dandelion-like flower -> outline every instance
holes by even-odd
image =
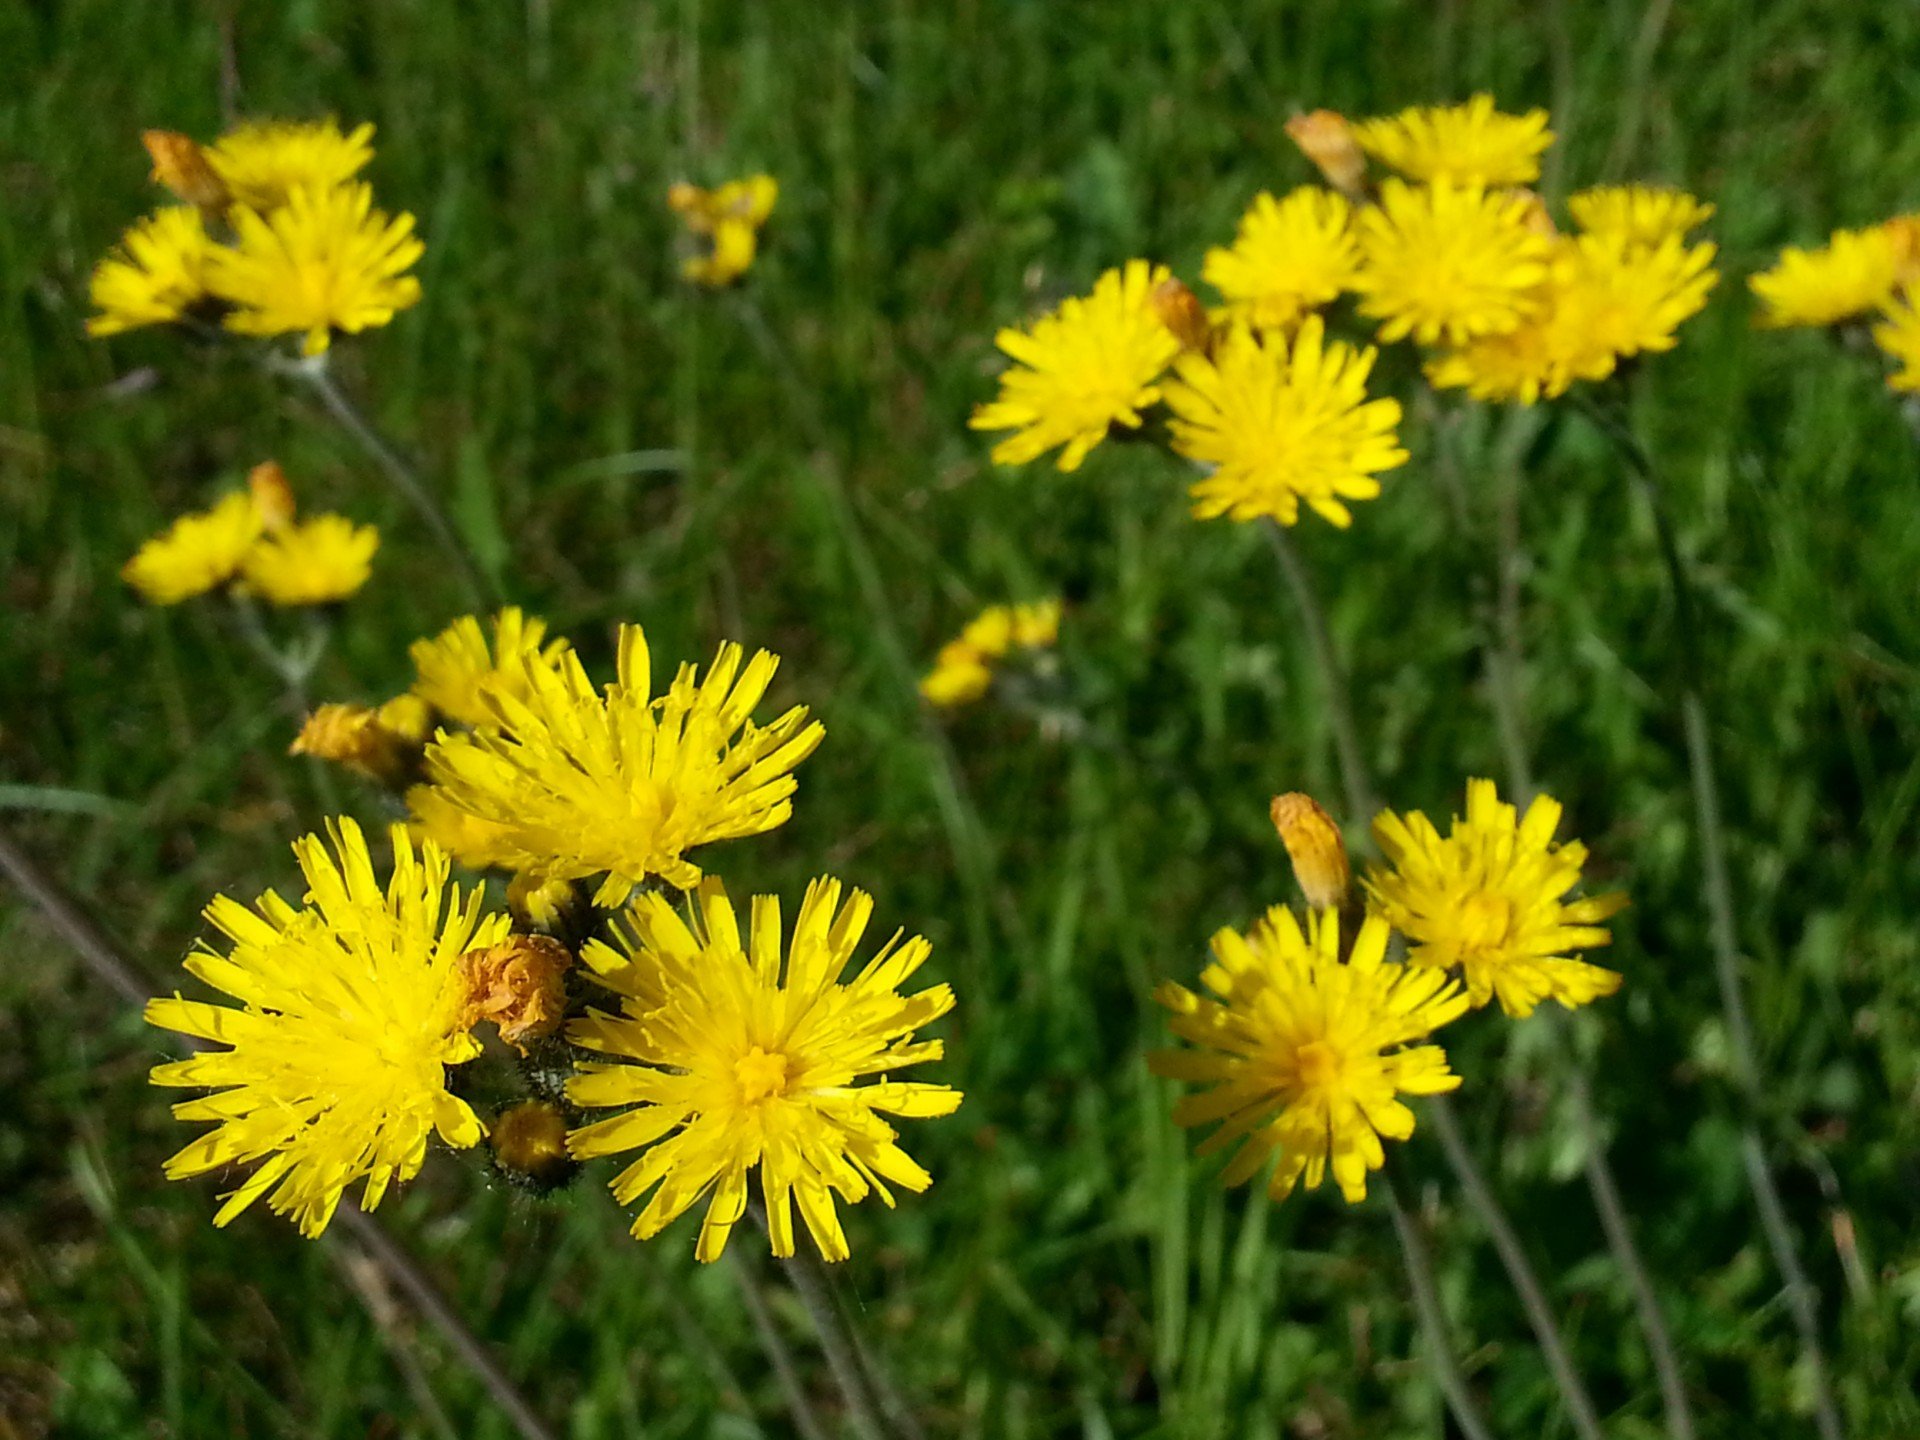
[[[401,827],[394,827],[392,876],[383,888],[359,826],[344,817],[331,825],[333,852],[313,834],[294,845],[310,893],[300,909],[268,890],[251,910],[222,894],[211,903],[206,916],[233,943],[227,955],[203,949],[182,962],[189,973],[240,1002],[238,1007],[169,997],[149,1002],[148,1023],[224,1047],[154,1068],[151,1080],[162,1086],[206,1087],[218,1093],[173,1106],[177,1119],[215,1121],[215,1127],[167,1161],[166,1173],[177,1180],[234,1164],[258,1166],[214,1216],[222,1227],[261,1196],[311,1238],[324,1231],[345,1189],[364,1178],[363,1206],[373,1208],[394,1181],[417,1173],[431,1133],[460,1148],[475,1144],[485,1131],[471,1108],[448,1090],[446,1068],[474,1057],[481,1047],[458,1023],[462,998],[457,962],[466,949],[504,941],[509,921],[481,915],[481,896],[448,884],[446,858],[430,844],[417,853]]]
[[[1062,606],[1056,598],[1032,603],[990,606],[966,625],[959,636],[945,644],[939,652],[933,669],[920,681],[920,694],[931,704],[943,708],[959,707],[981,698],[990,688],[995,664],[1012,654],[1051,648],[1057,643]]]
[[[1071,298],[1024,330],[1005,328],[996,335],[996,345],[1017,363],[1001,375],[999,398],[976,408],[969,423],[973,429],[1017,432],[996,444],[991,457],[997,465],[1024,465],[1059,446],[1058,470],[1073,472],[1116,425],[1137,429],[1144,411],[1161,397],[1156,383],[1182,344],[1160,317],[1153,296],[1170,275],[1166,268],[1137,259],[1101,274],[1089,296]]]
[[[717,288],[730,284],[749,269],[757,253],[758,235],[777,202],[778,184],[770,174],[755,174],[708,190],[683,181],[672,185],[668,193],[668,205],[680,215],[689,232],[708,241],[707,251],[682,261],[682,276],[696,283]]]
[[[474,870],[511,869],[516,852],[508,846],[508,827],[484,819],[454,805],[438,787],[423,783],[410,786],[405,793],[409,828],[424,840],[435,844],[458,863]]]
[[[470,726],[493,723],[494,715],[487,702],[489,694],[508,694],[524,700],[528,692],[525,676],[534,669],[554,675],[572,646],[565,638],[546,639],[547,623],[510,605],[494,616],[491,646],[477,616],[462,616],[436,636],[415,641],[409,651],[417,677],[411,691],[449,719]]]
[[[1304,313],[1328,303],[1352,285],[1358,262],[1358,248],[1351,229],[1352,207],[1343,196],[1316,186],[1301,186],[1279,201],[1267,193],[1259,194],[1241,220],[1233,246],[1208,250],[1202,276],[1221,293],[1233,315],[1258,328],[1290,325]]]
[[[1885,304],[1893,295],[1907,259],[1901,235],[1886,226],[1834,232],[1827,246],[1811,250],[1786,246],[1774,268],[1749,277],[1749,286],[1761,304],[1760,325],[1775,328],[1797,326],[1822,327],[1863,316]]]
[[[1412,186],[1391,178],[1383,184],[1379,205],[1359,212],[1358,228],[1362,265],[1353,287],[1362,294],[1361,312],[1381,321],[1380,339],[1391,342],[1410,335],[1421,344],[1462,344],[1476,337],[1513,331],[1534,311],[1536,289],[1546,276],[1552,244],[1533,224],[1534,201],[1527,195],[1440,180],[1429,186]]]
[[[326,191],[345,185],[372,160],[374,125],[366,122],[343,134],[336,120],[317,122],[257,121],[240,125],[203,150],[206,165],[224,185],[233,202],[263,213],[287,204],[298,188]]]
[[[1920,288],[1910,285],[1902,289],[1898,296],[1886,305],[1883,319],[1872,331],[1874,341],[1885,354],[1900,366],[1888,379],[1889,388],[1904,392],[1920,392]]]
[[[1443,1094],[1460,1086],[1440,1045],[1421,1042],[1469,1008],[1457,982],[1436,971],[1385,962],[1389,926],[1371,917],[1358,928],[1349,957],[1341,959],[1339,914],[1331,909],[1311,916],[1305,933],[1289,910],[1276,907],[1247,935],[1223,928],[1210,941],[1214,962],[1201,975],[1211,999],[1169,981],[1160,985],[1155,998],[1173,1014],[1170,1029],[1197,1049],[1158,1051],[1148,1058],[1154,1074],[1213,1087],[1178,1101],[1173,1118],[1183,1128],[1221,1122],[1196,1151],[1204,1156],[1241,1143],[1221,1178],[1228,1187],[1246,1182],[1277,1156],[1267,1191],[1282,1200],[1302,1182],[1315,1189],[1329,1172],[1349,1203],[1365,1198],[1367,1174],[1384,1164],[1383,1140],[1405,1140],[1415,1130],[1415,1114],[1398,1096]]]
[[[685,853],[702,844],[763,833],[786,822],[797,783],[791,771],[816,747],[824,731],[799,705],[762,727],[749,718],[773,678],[779,661],[762,650],[742,670],[742,649],[731,643],[721,646],[703,681],[692,665],[682,665],[664,695],[652,694],[647,640],[639,626],[627,625],[619,633],[617,682],[596,694],[576,654],[565,653],[554,669],[524,664],[524,697],[496,689],[487,695],[493,722],[468,734],[441,734],[427,754],[428,777],[452,806],[500,827],[500,850],[509,868],[555,881],[605,874],[594,903],[617,904],[651,875],[684,889],[698,882],[701,872]]]
[[[1400,405],[1390,398],[1370,399],[1365,388],[1376,352],[1326,340],[1319,316],[1308,316],[1291,342],[1273,331],[1260,338],[1242,326],[1229,333],[1212,356],[1182,355],[1167,390],[1174,450],[1213,469],[1191,487],[1196,517],[1250,520],[1265,516],[1291,526],[1302,501],[1332,524],[1344,528],[1352,521],[1345,501],[1372,499],[1380,493],[1376,474],[1403,464],[1408,457],[1396,440]]]
[[[1409,940],[1411,964],[1438,970],[1460,969],[1475,1007],[1497,997],[1508,1016],[1524,1017],[1549,998],[1571,1009],[1617,991],[1621,975],[1569,956],[1569,952],[1610,944],[1611,936],[1601,924],[1625,906],[1628,898],[1620,891],[1568,901],[1588,854],[1578,841],[1556,845],[1552,839],[1563,812],[1559,802],[1537,795],[1522,819],[1512,805],[1500,802],[1492,780],[1469,780],[1466,819],[1456,818],[1444,839],[1424,813],[1381,812],[1372,831],[1391,868],[1371,870],[1366,886],[1380,914]]]
[[[795,1205],[823,1258],[838,1261],[850,1254],[834,1196],[854,1204],[875,1193],[891,1208],[890,1184],[920,1193],[932,1178],[895,1143],[899,1134],[883,1115],[928,1119],[953,1113],[963,1096],[949,1086],[893,1080],[896,1071],[942,1057],[942,1041],[914,1039],[914,1032],[951,1010],[955,997],[944,983],[908,996],[899,991],[931,952],[926,940],[894,936],[849,980],[842,980],[870,920],[871,898],[855,889],[842,901],[841,882],[827,877],[810,884],[785,945],[777,897],[755,896],[747,934],[716,878],[699,887],[697,927],[690,928],[661,894],[642,895],[617,931],[618,949],[595,941],[583,957],[620,1001],[618,1015],[595,1011],[568,1027],[570,1041],[610,1057],[612,1063],[587,1063],[567,1086],[569,1100],[581,1107],[634,1107],[571,1132],[568,1148],[578,1158],[642,1151],[611,1183],[616,1199],[629,1205],[652,1193],[631,1227],[638,1238],[651,1238],[702,1198],[709,1198],[695,1253],[701,1261],[717,1260],[747,1203],[751,1173],[757,1166],[773,1254],[793,1255]]]
[[[87,333],[98,338],[141,327],[175,322],[208,296],[209,255],[215,248],[207,235],[200,211],[192,206],[170,206],[136,223],[125,233],[118,247],[96,266],[90,281],[90,300],[96,312],[86,322]]]
[[[1683,239],[1715,213],[1715,207],[1680,189],[1630,184],[1593,187],[1574,194],[1568,201],[1568,210],[1581,230],[1589,234],[1617,236],[1632,246],[1657,247],[1669,239]]]
[[[235,492],[222,498],[211,510],[181,516],[162,534],[146,541],[122,569],[121,577],[153,605],[173,605],[223,586],[233,580],[261,534],[262,520],[249,493]]]
[[[422,295],[418,279],[406,273],[423,252],[410,213],[391,218],[372,207],[372,188],[359,182],[328,189],[296,186],[283,206],[264,213],[242,205],[231,212],[236,244],[215,249],[208,270],[209,289],[235,307],[224,322],[234,332],[258,336],[301,334],[303,353],[312,356],[328,350],[333,330],[354,333],[388,324],[396,312],[414,305]]]
[[[381,539],[375,526],[359,526],[342,516],[328,514],[291,524],[263,536],[245,555],[241,572],[247,591],[274,605],[286,607],[324,605],[342,601],[358,591],[370,577],[372,560]]]
[[[1554,142],[1547,111],[1538,108],[1517,116],[1497,112],[1492,96],[1482,93],[1459,105],[1448,107],[1412,107],[1396,115],[1359,122],[1353,127],[1358,146],[1390,167],[1413,179],[1493,186],[1529,185],[1540,176],[1540,156]]]

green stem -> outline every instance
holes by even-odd
[[[1416,1314],[1425,1337],[1428,1360],[1447,1404],[1468,1440],[1492,1440],[1492,1433],[1456,1359],[1451,1330],[1439,1293],[1430,1251],[1413,1207],[1408,1201],[1395,1159],[1391,1156],[1383,1170],[1389,1208],[1413,1296]]]
[[[834,1297],[820,1261],[810,1253],[799,1249],[795,1256],[779,1263],[807,1314],[829,1368],[847,1404],[849,1417],[861,1440],[893,1440],[894,1432],[889,1429],[861,1358],[859,1343]]]
[[[785,1337],[780,1333],[753,1263],[735,1247],[727,1252],[727,1262],[739,1284],[750,1321],[773,1370],[795,1426],[803,1440],[827,1440],[827,1433],[809,1401]]]

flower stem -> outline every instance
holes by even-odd
[[[1645,447],[1621,412],[1584,399],[1580,409],[1615,444],[1652,512],[1660,552],[1674,601],[1681,667],[1680,705],[1701,855],[1703,889],[1708,910],[1710,939],[1737,1084],[1745,1107],[1741,1122],[1742,1164],[1799,1336],[1812,1390],[1815,1422],[1822,1440],[1842,1440],[1846,1432],[1832,1388],[1819,1332],[1818,1293],[1803,1266],[1757,1121],[1761,1081],[1758,1051],[1741,977],[1738,940],[1708,718],[1701,692],[1702,665],[1693,581],[1681,556],[1666,493]]]
[[[797,1248],[796,1255],[779,1263],[808,1316],[824,1356],[847,1405],[849,1417],[861,1440],[893,1440],[894,1433],[887,1425],[861,1359],[859,1343],[833,1295],[821,1263],[811,1253]]]
[[[1467,1440],[1492,1440],[1492,1434],[1455,1356],[1451,1330],[1436,1284],[1430,1250],[1414,1210],[1407,1200],[1395,1160],[1390,1156],[1383,1171],[1390,1213],[1398,1237],[1419,1323],[1425,1336],[1428,1360],[1447,1404]]]
[[[342,1199],[335,1216],[387,1278],[411,1300],[483,1386],[523,1440],[556,1440],[553,1435],[484,1343],[472,1331],[427,1274],[381,1223],[360,1210],[350,1199]],[[155,992],[121,948],[66,889],[44,871],[6,832],[0,829],[0,871],[30,901],[92,975],[130,1005],[145,1006]],[[191,1048],[192,1041],[175,1037]]]
[[[813,1409],[800,1378],[789,1346],[779,1330],[761,1285],[761,1279],[754,1266],[737,1248],[727,1252],[727,1261],[740,1287],[749,1318],[771,1366],[801,1440],[827,1440],[827,1433]]]

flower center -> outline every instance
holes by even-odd
[[[769,1053],[757,1045],[735,1064],[735,1078],[740,1090],[741,1103],[751,1105],[784,1094],[787,1085],[788,1057],[782,1052]]]
[[[1333,1046],[1323,1041],[1312,1041],[1300,1046],[1296,1052],[1295,1061],[1299,1082],[1304,1088],[1319,1089],[1327,1087],[1338,1081],[1343,1068],[1342,1056]]]
[[[1513,919],[1513,905],[1507,898],[1491,892],[1481,891],[1467,898],[1461,906],[1459,917],[1459,937],[1462,950],[1485,951],[1500,947],[1508,941]]]

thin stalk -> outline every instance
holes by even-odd
[[[307,383],[336,422],[360,445],[393,485],[424,520],[435,539],[455,563],[472,603],[479,609],[493,609],[499,605],[502,596],[454,525],[443,507],[408,461],[385,439],[335,381],[324,355],[278,364],[274,367]]]
[[[312,711],[309,683],[331,639],[331,628],[325,615],[316,614],[306,647],[298,651],[284,649],[271,637],[251,596],[236,592],[232,597],[237,628],[245,644],[281,684],[285,705],[297,726]],[[339,792],[326,762],[309,756],[308,767],[320,805],[331,814],[341,809]]]
[[[1818,1292],[1803,1266],[1757,1122],[1761,1082],[1757,1045],[1745,997],[1714,757],[1701,685],[1702,669],[1694,588],[1680,552],[1672,516],[1651,457],[1623,416],[1588,400],[1580,408],[1616,446],[1651,510],[1674,601],[1682,675],[1680,701],[1716,975],[1744,1112],[1741,1118],[1743,1168],[1798,1332],[1813,1394],[1815,1424],[1823,1440],[1844,1440],[1845,1432],[1819,1335]]]
[[[379,1222],[358,1209],[350,1199],[343,1199],[335,1215],[378,1268],[410,1299],[482,1385],[524,1440],[556,1440],[489,1350],[410,1255]],[[0,869],[62,939],[93,976],[128,1004],[143,1008],[155,992],[121,948],[66,889],[44,871],[4,830],[0,830]]]
[[[1342,777],[1349,818],[1369,824],[1380,810],[1354,719],[1348,682],[1310,574],[1287,528],[1270,519],[1262,524],[1283,576],[1297,606],[1315,666],[1320,673],[1329,724]]]
[[[827,1433],[814,1411],[801,1380],[790,1348],[777,1326],[753,1263],[745,1258],[736,1248],[727,1252],[727,1260],[739,1285],[750,1321],[773,1370],[796,1428],[803,1440],[827,1440]]]
[[[1585,1440],[1604,1440],[1593,1403],[1567,1349],[1547,1297],[1511,1221],[1495,1197],[1468,1146],[1446,1096],[1434,1096],[1427,1107],[1443,1149],[1468,1202],[1484,1223],[1520,1300],[1563,1399],[1574,1430]]]
[[[1407,1201],[1395,1161],[1390,1157],[1383,1171],[1389,1208],[1413,1296],[1416,1314],[1426,1341],[1428,1360],[1447,1404],[1467,1440],[1492,1440],[1492,1433],[1456,1359],[1451,1329],[1437,1288],[1430,1250],[1412,1206]]]
[[[861,1440],[893,1440],[894,1434],[884,1420],[882,1407],[870,1384],[857,1341],[833,1295],[820,1262],[809,1252],[798,1250],[795,1256],[779,1263],[808,1316],[825,1359],[846,1402],[850,1419]]]

